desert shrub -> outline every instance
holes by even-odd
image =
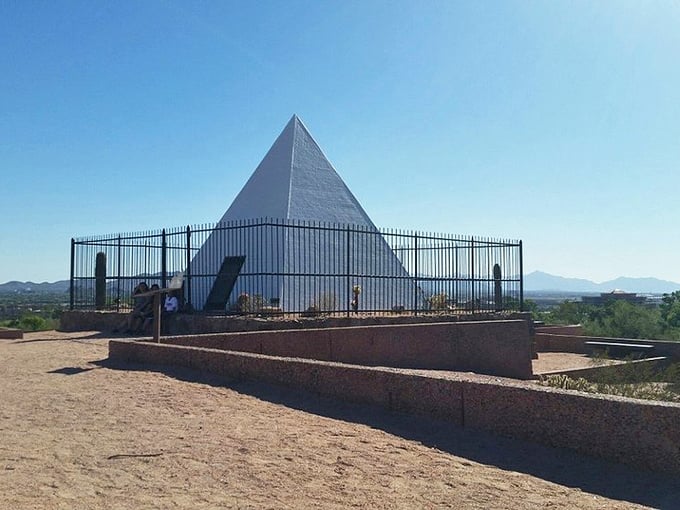
[[[250,295],[246,292],[242,292],[237,299],[235,310],[242,313],[257,313],[263,310],[265,305],[265,301],[262,295],[258,294]]]
[[[32,313],[28,313],[23,315],[21,318],[9,321],[7,325],[10,327],[20,329],[24,331],[42,331],[54,329],[56,328],[58,321],[54,319],[48,319]]]
[[[250,311],[250,295],[244,292],[238,296],[237,301],[237,308],[239,312],[245,313]]]
[[[316,308],[317,311],[327,312],[336,310],[337,301],[334,293],[330,292],[324,292],[316,299],[316,303],[312,307]]]
[[[590,311],[592,307],[579,302],[569,301],[563,301],[549,311],[548,312],[544,312],[541,318],[543,320],[548,324],[564,325],[571,324],[582,324],[588,319]]]
[[[680,363],[676,363],[664,369],[657,369],[646,363],[629,363],[613,367],[602,367],[592,381],[581,378],[575,379],[563,374],[546,376],[539,379],[539,384],[562,389],[581,391],[591,393],[607,394],[640,399],[676,402],[680,402]]]
[[[256,313],[262,311],[265,305],[265,300],[262,295],[256,294],[251,297],[250,307],[250,311]]]
[[[589,391],[593,385],[583,378],[573,379],[566,375],[560,374],[555,375],[550,375],[540,379],[540,383],[546,386],[570,390],[585,391]]]
[[[589,317],[583,322],[585,334],[596,336],[605,336],[625,338],[660,338],[662,334],[662,325],[659,310],[637,305],[623,301],[608,302],[605,306],[591,310]]]
[[[610,301],[603,305],[590,305],[579,302],[565,301],[547,311],[541,311],[533,313],[535,319],[544,321],[548,324],[582,324],[585,335],[608,337],[657,339],[662,340],[680,341],[680,291],[669,295],[664,295],[664,303],[659,307],[653,307],[643,304],[636,304],[623,301]]]
[[[445,293],[439,293],[431,296],[428,301],[429,301],[430,309],[433,310],[444,310],[448,308],[448,304],[447,303],[448,299],[448,295]]]

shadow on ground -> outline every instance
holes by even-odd
[[[444,421],[390,412],[378,407],[346,403],[320,396],[310,392],[257,382],[236,381],[191,370],[165,366],[118,363],[105,359],[90,363],[109,369],[159,372],[180,380],[223,387],[270,402],[317,415],[344,421],[363,424],[481,464],[494,466],[505,470],[524,473],[545,480],[615,500],[621,500],[661,509],[677,509],[680,499],[680,479],[627,466],[584,456],[566,449],[547,447],[524,441],[496,436],[482,431],[461,428]]]
[[[106,339],[117,338],[132,338],[131,336],[123,333],[99,332],[95,332],[90,334],[82,336],[76,336],[72,338],[67,337],[61,338],[44,338],[22,339],[18,339],[10,343],[14,344],[34,343],[41,342],[56,342],[79,341]],[[41,332],[27,332],[32,334]]]
[[[49,371],[47,372],[53,374],[70,375],[75,375],[93,370],[102,367],[64,367],[62,368]]]

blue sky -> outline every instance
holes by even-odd
[[[667,1],[441,2],[356,1],[190,2],[169,1],[111,2],[61,2],[0,1],[0,281],[67,279],[71,236],[136,231],[219,220],[293,113],[297,112],[376,225],[524,240],[525,272],[536,270],[600,281],[620,276],[654,276],[680,282],[680,64],[680,3]]]

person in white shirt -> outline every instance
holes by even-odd
[[[167,313],[174,313],[178,311],[179,305],[177,297],[172,293],[167,293],[164,303],[164,311]]]

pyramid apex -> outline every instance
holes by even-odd
[[[292,116],[286,125],[284,129],[284,131],[288,129],[291,129],[295,130],[300,126],[304,126],[304,124],[297,114],[293,114]]]
[[[293,114],[288,123],[223,216],[221,222],[264,216],[289,220],[326,221],[341,224],[359,224],[373,227],[373,223],[337,173],[315,140],[297,114]]]

